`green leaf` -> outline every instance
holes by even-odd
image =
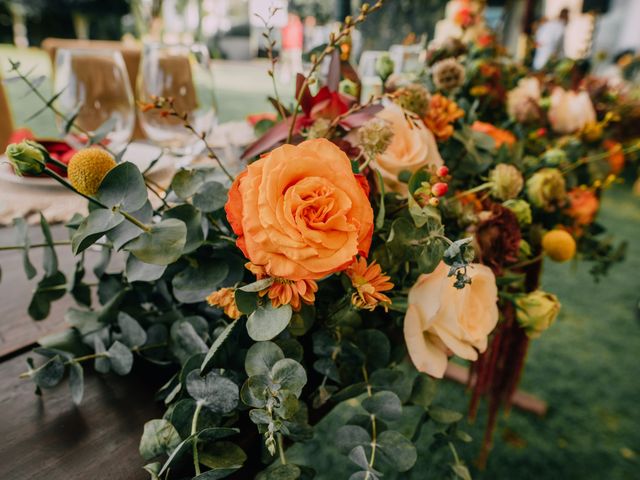
[[[146,282],[153,282],[162,277],[167,267],[166,265],[160,265],[145,263],[139,260],[132,254],[130,254],[127,259],[125,270],[125,275],[129,282],[143,281]]]
[[[66,278],[63,273],[58,271],[53,274],[42,279],[37,285],[34,294],[28,307],[28,312],[31,318],[35,320],[40,320],[44,319],[50,314],[50,303],[63,297],[67,290]]]
[[[187,228],[187,234],[186,241],[183,252],[184,254],[193,252],[204,243],[204,233],[202,227],[202,214],[195,208],[191,205],[187,204],[183,204],[170,209],[164,213],[163,218],[172,218],[180,220],[184,222]]]
[[[253,292],[246,292],[239,289],[236,289],[234,293],[236,304],[240,312],[246,315],[252,314],[258,307],[258,294]]]
[[[41,388],[51,388],[57,385],[62,379],[64,375],[65,367],[63,361],[60,356],[56,355],[41,366],[30,372],[30,376],[36,385]]]
[[[131,351],[127,346],[117,340],[110,347],[107,352],[111,366],[115,373],[119,375],[125,375],[130,372],[133,364],[133,355]]]
[[[199,264],[197,267],[189,266],[174,276],[172,280],[173,293],[177,300],[183,303],[195,303],[202,302],[209,294],[217,289],[224,280],[228,274],[229,270],[227,263],[220,260],[216,260]]]
[[[105,374],[109,372],[111,365],[107,355],[106,354],[106,349],[104,343],[98,334],[93,335],[94,339],[94,349],[96,356],[94,363],[94,367],[97,372]]]
[[[393,430],[386,430],[379,435],[377,439],[378,449],[380,453],[380,460],[387,464],[396,471],[401,472],[405,472],[413,467],[417,459],[417,452],[415,446],[408,439],[398,432]]]
[[[274,280],[272,277],[267,277],[269,278],[261,279],[249,284],[238,288],[240,290],[244,292],[249,292],[256,293],[261,291],[269,287],[273,284]]]
[[[150,232],[146,232],[130,242],[125,246],[125,250],[129,251],[140,260],[146,263],[161,265],[167,265],[176,261],[182,254],[186,242],[187,228],[183,221],[175,219],[167,219],[151,226]]]
[[[37,272],[30,260],[29,255],[30,242],[28,228],[26,221],[22,218],[14,218],[13,221],[16,231],[16,238],[17,244],[23,245],[22,256],[24,270],[28,279],[34,278]]]
[[[172,324],[170,332],[171,346],[171,351],[178,359],[182,363],[186,362],[192,355],[199,353],[206,353],[208,349],[207,345],[198,334],[191,323],[183,320]]]
[[[419,169],[411,175],[411,177],[408,182],[408,189],[410,194],[413,195],[417,189],[421,187],[423,182],[429,182],[430,178],[430,174],[424,169]]]
[[[150,480],[160,480],[160,477],[158,475],[162,465],[160,462],[155,462],[142,466],[144,470],[151,475],[151,476]]]
[[[41,228],[45,242],[48,246],[43,249],[43,266],[46,276],[53,276],[58,270],[58,261],[54,246],[53,245],[53,240],[49,226],[47,221],[42,213],[40,213],[40,222]]]
[[[248,350],[245,359],[245,371],[249,377],[256,375],[266,375],[270,374],[272,367],[280,360],[284,359],[284,355],[282,349],[272,342],[265,341],[256,343]]]
[[[213,361],[217,352],[231,334],[234,329],[240,322],[236,320],[226,326],[224,330],[218,335],[209,349],[200,367],[200,371],[201,375],[208,373],[213,367]]]
[[[371,437],[368,431],[359,425],[343,425],[335,433],[336,444],[338,448],[343,454],[347,454],[358,446],[369,446],[371,442]]]
[[[454,423],[459,421],[463,418],[463,414],[459,412],[447,409],[437,406],[430,406],[428,412],[430,417],[435,421],[439,423],[447,424]]]
[[[109,133],[113,131],[117,124],[119,120],[115,117],[110,117],[97,128],[92,134],[89,138],[90,141],[90,145],[98,144],[104,140]]]
[[[113,248],[117,251],[121,249],[125,244],[141,235],[143,231],[141,228],[129,221],[124,221],[106,234],[108,239],[112,242]],[[144,224],[150,223],[153,216],[153,210],[151,204],[147,201],[141,208],[133,212],[128,212],[135,218]]]
[[[273,382],[281,385],[281,388],[289,390],[297,397],[299,397],[303,388],[307,381],[306,371],[302,365],[294,360],[289,358],[285,358],[276,362],[271,369],[271,378]]]
[[[279,393],[280,401],[278,405],[274,408],[274,412],[282,419],[291,419],[297,412],[300,406],[300,403],[295,395],[287,390],[281,390]]]
[[[438,238],[431,238],[427,241],[426,245],[418,257],[418,265],[421,273],[432,273],[442,260],[444,254],[445,248],[444,242]]]
[[[466,466],[461,464],[454,464],[450,466],[455,475],[459,478],[463,480],[472,480],[471,474]]]
[[[140,454],[146,461],[161,455],[167,455],[179,445],[181,441],[180,437],[174,426],[168,421],[164,419],[154,419],[145,423],[142,437],[140,441],[139,450]]]
[[[399,419],[402,414],[402,405],[398,396],[394,393],[390,391],[380,391],[362,400],[362,407],[370,413],[384,421],[391,422]]]
[[[194,435],[190,435],[190,436],[186,438],[172,451],[167,460],[163,465],[158,473],[158,477],[162,475],[173,465],[173,463],[177,460],[190,448],[194,438]]]
[[[183,200],[186,200],[196,193],[206,180],[206,172],[198,169],[189,170],[184,169],[176,173],[172,180],[171,187],[178,197]]]
[[[271,385],[271,381],[267,375],[255,375],[247,379],[243,385],[240,394],[241,399],[246,405],[257,408],[261,408],[265,406],[269,395],[269,389]]]
[[[82,365],[76,362],[71,362],[69,366],[69,386],[73,402],[75,405],[79,405],[82,401],[84,390],[84,373]]]
[[[133,163],[127,162],[123,162],[109,171],[102,181],[96,194],[96,198],[105,205],[110,208],[117,207],[127,212],[133,212],[142,208],[148,199],[146,187],[144,179],[140,171]]]
[[[204,212],[212,212],[221,209],[225,204],[227,200],[227,188],[219,182],[211,181],[203,184],[198,191],[193,197],[193,205],[200,210]]]
[[[368,329],[358,332],[356,343],[361,351],[365,356],[366,365],[368,369],[372,371],[385,366],[389,363],[390,353],[390,343],[386,335],[379,330],[373,329]]]
[[[384,226],[384,222],[386,213],[385,202],[385,190],[384,181],[380,172],[378,169],[375,169],[377,186],[380,192],[380,198],[379,209],[375,221],[375,228],[378,230]]]
[[[79,254],[95,242],[107,232],[119,225],[125,219],[120,213],[114,212],[108,209],[100,209],[94,210],[86,217],[72,236],[72,250],[75,255]]]
[[[198,371],[194,369],[187,377],[186,385],[188,393],[196,400],[211,410],[218,413],[227,413],[236,408],[239,398],[239,388],[233,381],[214,372],[211,372],[204,377],[201,377]]]
[[[410,399],[413,404],[423,407],[425,410],[429,408],[437,393],[437,382],[426,374],[421,373],[416,377]]]
[[[121,333],[119,340],[130,348],[139,347],[145,344],[147,340],[147,335],[145,331],[136,320],[125,312],[118,312],[118,323]]]
[[[247,330],[250,337],[256,341],[264,341],[273,339],[285,329],[288,325],[292,315],[292,310],[290,305],[284,305],[274,309],[269,300],[264,306],[260,306],[248,317],[247,324]]]
[[[259,476],[259,480],[294,480],[299,479],[302,473],[301,468],[294,464],[284,464],[268,470],[263,473],[263,475]]]
[[[208,473],[212,472],[216,472],[219,476],[212,476],[202,477],[208,480],[222,478],[232,472],[242,467],[247,458],[245,452],[233,442],[225,441],[219,441],[212,444],[207,444],[200,450],[199,455],[200,463],[211,469]]]
[[[315,307],[312,305],[308,305],[303,302],[300,311],[293,313],[292,316],[289,327],[289,332],[294,336],[303,336],[309,331],[315,322],[316,316]]]

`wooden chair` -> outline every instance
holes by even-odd
[[[43,41],[42,46],[43,50],[47,52],[50,57],[52,64],[55,69],[55,59],[56,53],[59,48],[107,49],[121,51],[128,74],[134,98],[136,94],[136,83],[141,55],[141,50],[139,46],[135,44],[127,44],[115,41],[103,41],[87,40],[48,38]],[[140,125],[137,115],[133,136],[134,139],[141,139],[146,137]]]

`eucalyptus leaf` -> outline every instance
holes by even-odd
[[[131,351],[127,346],[117,340],[110,347],[107,352],[111,366],[114,372],[119,375],[125,375],[130,372],[133,364],[133,355]]]
[[[145,423],[143,432],[139,447],[140,454],[146,461],[161,455],[167,455],[179,445],[181,441],[180,437],[174,426],[168,421],[164,419],[154,419]]]
[[[249,315],[253,313],[258,307],[259,298],[257,293],[251,292],[246,292],[240,289],[235,289],[234,296],[236,304],[239,310],[242,314]]]
[[[368,431],[363,427],[356,425],[342,425],[335,433],[336,444],[338,448],[343,454],[347,454],[353,450],[356,446],[369,446],[371,442],[371,437]]]
[[[142,208],[148,199],[146,185],[143,177],[137,166],[130,162],[124,162],[119,164],[108,172],[102,181],[96,194],[96,198],[105,205],[110,208],[117,207],[127,212],[131,213]]]
[[[199,353],[206,353],[208,348],[206,344],[198,334],[191,323],[184,321],[180,321],[172,324],[170,332],[171,346],[171,351],[178,359],[182,363],[186,362],[192,355]]]
[[[65,275],[59,271],[50,276],[45,276],[37,285],[33,296],[28,307],[28,312],[31,318],[35,320],[43,320],[49,315],[50,311],[51,302],[59,299],[63,297],[67,290],[67,285]]]
[[[270,395],[269,390],[272,383],[267,375],[255,375],[248,378],[243,385],[240,394],[242,401],[247,405],[256,408],[262,408],[265,406]]]
[[[294,480],[299,479],[302,473],[301,468],[294,464],[286,463],[288,464],[279,465],[274,468],[267,470],[264,474],[259,477],[260,480]]]
[[[289,390],[297,397],[299,397],[303,388],[307,381],[307,376],[304,367],[293,359],[285,358],[276,362],[271,369],[271,377],[274,383],[280,384],[282,388]]]
[[[245,371],[249,377],[256,375],[266,375],[270,374],[272,367],[280,360],[285,359],[282,349],[273,342],[266,341],[264,342],[258,342],[251,346],[246,355],[245,360]]]
[[[233,410],[237,406],[239,398],[239,391],[238,387],[233,381],[214,372],[211,372],[204,377],[201,377],[198,371],[194,370],[188,375],[186,384],[188,393],[196,400],[211,410],[218,413],[227,413]]]
[[[147,335],[145,331],[137,321],[125,312],[119,312],[117,321],[121,332],[120,340],[129,348],[139,347],[145,344],[147,339]]]
[[[173,263],[181,256],[186,242],[187,228],[183,221],[175,219],[167,219],[151,226],[149,232],[145,232],[124,246],[125,250],[129,251],[143,262],[160,265],[167,265]]]
[[[184,169],[177,172],[172,179],[171,188],[181,200],[186,200],[195,194],[204,183],[206,180],[206,174],[204,171],[196,169],[188,170],[189,169]]]
[[[435,421],[439,423],[447,424],[454,423],[460,421],[463,417],[462,413],[437,406],[430,406],[428,412],[430,417]]]
[[[92,211],[83,221],[73,235],[71,240],[72,244],[72,250],[75,255],[79,254],[95,242],[106,233],[117,226],[125,220],[121,214],[108,209],[103,209],[99,208]]]
[[[56,252],[53,244],[53,240],[48,222],[42,213],[40,213],[40,222],[41,228],[45,242],[47,245],[43,251],[43,266],[46,276],[51,276],[58,271],[58,261]]]
[[[69,386],[73,402],[75,405],[79,405],[82,400],[84,392],[84,373],[82,365],[76,362],[71,362],[69,366]]]
[[[130,254],[127,259],[125,270],[125,275],[130,283],[138,281],[151,282],[155,281],[162,277],[167,268],[167,265],[159,265],[142,262],[132,254]]]
[[[226,441],[218,441],[214,443],[208,443],[199,449],[199,457],[200,463],[210,468],[212,472],[219,472],[223,476],[217,476],[203,477],[209,480],[216,478],[222,478],[232,472],[242,467],[247,458],[245,452],[238,446],[234,442]]]
[[[203,263],[196,266],[189,266],[174,276],[172,281],[173,293],[177,300],[184,303],[195,303],[204,301],[207,295],[216,290],[228,274],[229,268],[227,264],[220,260]]]
[[[31,372],[30,376],[36,385],[41,388],[51,388],[57,385],[62,379],[64,375],[65,367],[63,361],[60,356],[56,355],[41,366]]]
[[[415,446],[405,437],[399,432],[392,430],[386,430],[378,435],[377,442],[380,460],[398,472],[405,472],[413,467],[417,459],[417,452]]]
[[[141,235],[143,231],[141,228],[129,221],[124,221],[106,234],[107,238],[112,242],[113,248],[117,251],[121,249],[125,244]],[[136,219],[144,224],[150,223],[153,216],[153,209],[149,201],[146,201],[141,208],[133,212],[128,212]]]
[[[396,394],[390,391],[380,391],[362,400],[362,407],[377,418],[387,422],[391,422],[399,419],[402,414],[402,405],[400,400]]]
[[[193,205],[200,210],[204,212],[212,212],[221,209],[225,204],[227,200],[227,188],[219,182],[210,181],[205,183],[199,188],[197,193],[193,197]]]
[[[96,355],[94,362],[94,367],[97,372],[105,374],[109,372],[111,365],[106,352],[106,348],[103,341],[97,334],[93,336],[94,347],[94,351]]]
[[[435,397],[437,392],[437,382],[426,374],[420,373],[415,380],[411,396],[411,402],[424,408],[425,410],[429,408]]]
[[[273,339],[285,329],[288,325],[292,315],[292,310],[290,305],[284,305],[274,309],[270,301],[267,304],[259,307],[248,317],[247,324],[247,330],[250,337],[256,341],[265,341]]]
[[[166,219],[171,218],[183,221],[186,225],[187,231],[186,242],[182,253],[190,253],[194,251],[203,244],[205,238],[202,226],[202,214],[194,206],[187,204],[183,204],[172,208],[166,211],[162,217]]]
[[[34,278],[37,272],[30,260],[29,255],[30,241],[27,223],[24,218],[14,218],[13,221],[16,233],[16,240],[18,245],[23,245],[22,256],[24,270],[28,279]]]
[[[362,353],[364,353],[367,368],[372,371],[385,366],[389,363],[390,353],[391,348],[390,343],[386,335],[379,330],[373,329],[366,329],[357,333],[356,343]]]

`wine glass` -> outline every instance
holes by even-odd
[[[210,67],[209,52],[205,46],[200,44],[188,45],[178,44],[148,43],[144,49],[137,81],[138,98],[144,103],[153,102],[156,97],[172,98],[174,109],[181,115],[186,114],[187,121],[198,134],[196,135],[185,127],[185,121],[175,116],[167,115],[157,109],[138,112],[142,128],[149,139],[173,155],[190,157],[199,154],[203,148],[199,135],[208,135],[214,126],[216,119],[213,78]]]
[[[55,108],[63,115],[57,119],[58,126],[66,141],[75,148],[81,148],[90,143],[99,143],[115,153],[119,152],[126,147],[131,138],[135,122],[134,100],[129,78],[122,55],[119,51],[103,49],[63,48],[56,52],[54,87],[56,92],[60,92],[54,103]]]

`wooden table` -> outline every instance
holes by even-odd
[[[26,368],[26,359],[38,338],[46,334],[64,329],[63,314],[70,302],[62,300],[55,303],[49,319],[35,323],[26,313],[35,280],[28,282],[23,271],[20,251],[0,252],[2,279],[0,286],[0,480],[103,480],[145,480],[150,477],[141,468],[145,462],[138,454],[138,446],[144,422],[162,415],[162,410],[153,397],[157,384],[139,371],[125,377],[95,375],[86,369],[84,398],[79,408],[73,405],[66,383],[53,390],[46,390],[42,397],[35,396],[33,382],[17,378]],[[68,248],[58,248],[61,271],[69,272],[73,259]],[[13,244],[12,229],[0,229],[0,245]],[[35,249],[31,255],[33,264],[41,270],[41,257]],[[58,239],[64,239],[66,234],[62,227],[56,227],[53,235]],[[39,231],[32,229],[34,242],[39,240]]]

